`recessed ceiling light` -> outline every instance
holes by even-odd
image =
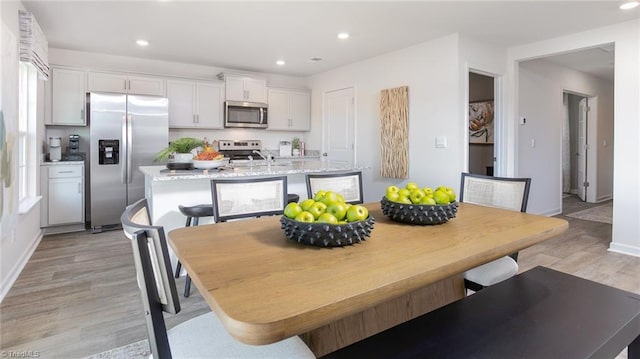
[[[629,1],[631,2],[627,2],[621,5],[620,6],[619,8],[623,10],[627,10],[632,9],[636,7],[640,4],[638,1]]]
[[[277,60],[276,63],[277,65],[281,66],[285,65],[286,62],[283,60]]]
[[[307,61],[314,63],[322,61],[323,59],[319,57],[313,57],[311,58]]]
[[[137,45],[141,46],[145,47],[143,46],[148,46],[149,44],[149,42],[145,40],[139,39],[141,40],[137,40],[136,43]]]
[[[343,33],[340,33],[336,36],[340,39],[345,39],[349,38],[349,34],[345,32],[341,32]]]

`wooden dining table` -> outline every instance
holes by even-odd
[[[568,223],[561,219],[463,203],[459,204],[457,216],[444,224],[420,226],[395,222],[383,215],[378,202],[364,204],[375,221],[372,233],[365,241],[349,246],[325,248],[300,244],[285,237],[278,216],[274,216],[176,229],[169,232],[169,243],[205,300],[232,336],[244,343],[258,345],[273,343],[298,334],[318,357],[457,300],[465,296],[462,274],[466,270],[541,242],[567,231]]]

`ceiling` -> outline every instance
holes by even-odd
[[[307,76],[457,32],[497,46],[509,47],[630,20],[640,17],[640,8],[624,11],[617,9],[621,1],[440,1],[372,1],[341,2],[291,1],[285,2],[263,1],[252,2],[238,1],[165,1],[22,1],[26,9],[34,13],[49,42],[49,47],[127,56],[296,76]],[[135,41],[142,38],[149,41],[149,47],[136,46]],[[351,35],[346,41],[338,39],[337,34],[344,31]],[[277,66],[275,60],[285,60],[287,65]],[[315,57],[323,59],[317,62],[308,61]],[[600,55],[597,49],[589,53]]]

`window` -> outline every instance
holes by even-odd
[[[38,76],[37,70],[31,64],[24,62],[20,62],[19,77],[19,92],[18,96],[19,100],[18,127],[18,164],[17,183],[19,190],[19,202],[21,206],[26,202],[32,202],[32,198],[36,195],[36,135]],[[20,212],[24,212],[21,207]]]

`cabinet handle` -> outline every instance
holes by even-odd
[[[80,181],[78,184],[78,193],[81,194],[82,192],[82,184]]]
[[[67,171],[58,171],[59,174],[64,173],[71,173],[74,171],[69,170]]]
[[[80,112],[80,119],[83,120],[85,119],[85,113],[84,109],[81,109]]]
[[[126,92],[127,88],[127,80],[124,80],[124,89]]]
[[[196,123],[200,124],[199,123],[199,114],[196,114]]]

